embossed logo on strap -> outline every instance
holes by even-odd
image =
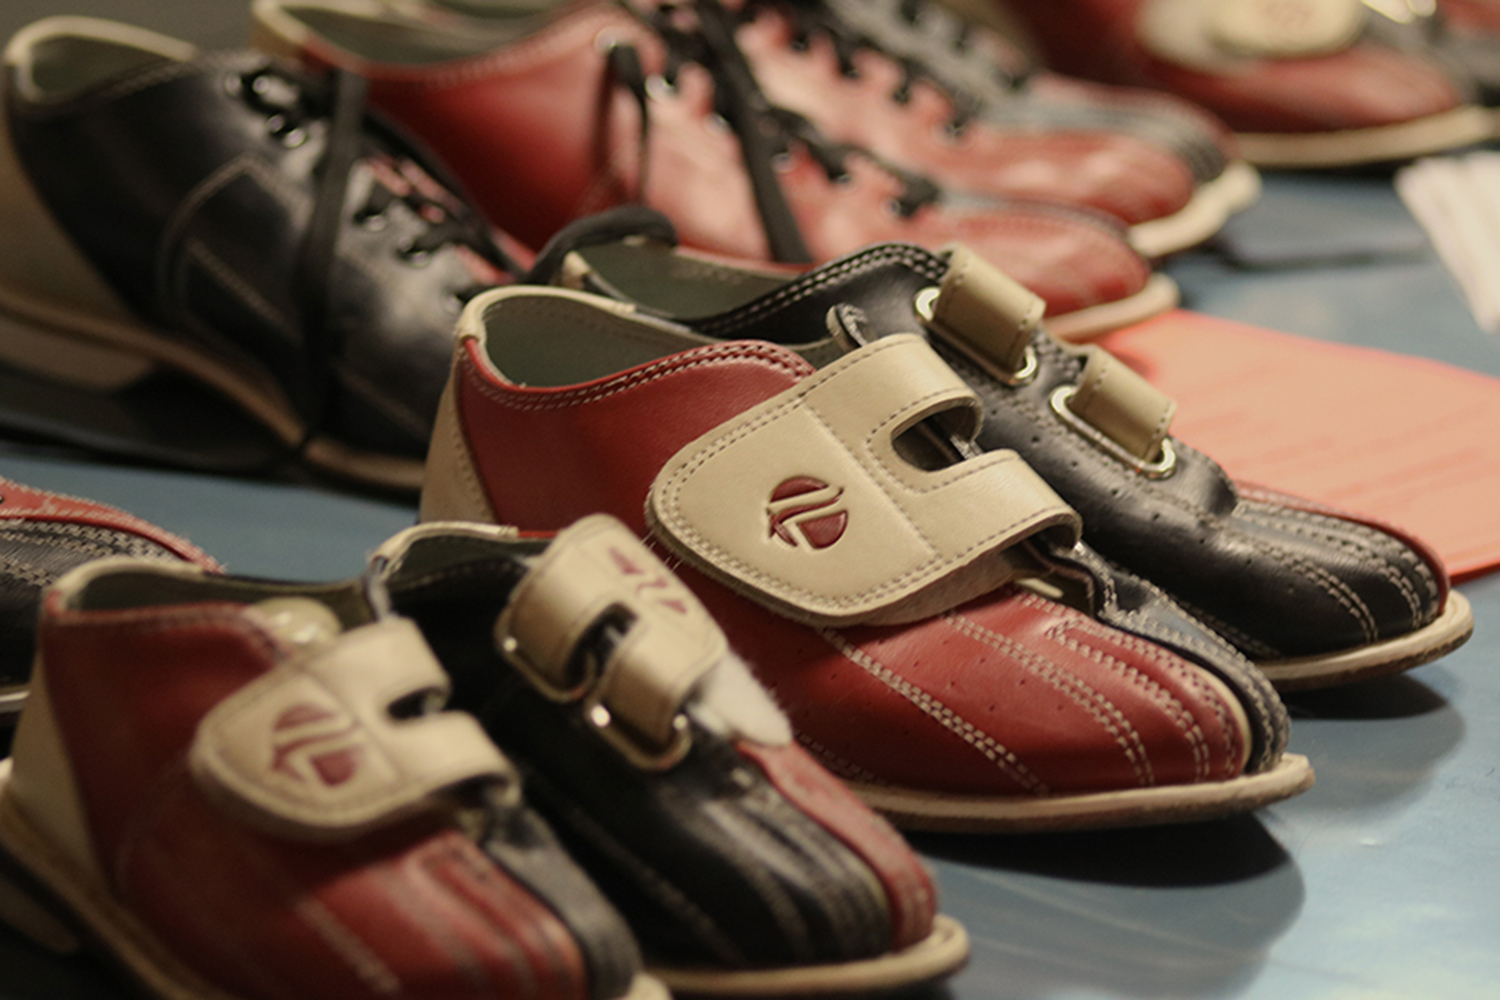
[[[412,622],[393,618],[336,636],[328,647],[281,664],[218,704],[202,719],[189,754],[190,768],[201,789],[228,811],[283,836],[308,840],[346,839],[437,806],[438,794],[457,784],[479,778],[514,783],[515,773],[473,718],[451,711],[397,719],[390,706],[407,699],[446,694],[449,681]]]
[[[958,462],[944,458],[947,435],[973,438],[982,414],[977,397],[922,339],[902,334],[865,346],[687,445],[662,468],[651,490],[646,512],[656,534],[678,554],[742,592],[799,620],[818,624],[891,623],[926,618],[1016,578],[1020,569],[1006,551],[1032,534],[1058,526],[1076,537],[1078,518],[1016,454],[1000,450]]]
[[[794,548],[801,547],[824,549],[836,543],[843,535],[848,523],[848,512],[839,505],[845,491],[812,477],[796,476],[781,483],[772,493],[767,509],[770,534]]]

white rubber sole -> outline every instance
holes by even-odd
[[[1315,782],[1312,767],[1304,755],[1286,753],[1272,770],[1225,781],[1043,797],[1004,797],[951,795],[848,782],[858,796],[900,828],[909,830],[978,833],[1021,833],[1159,825],[1199,821],[1248,812],[1306,791]]]
[[[933,930],[925,940],[899,952],[859,961],[820,966],[726,972],[659,967],[651,967],[648,972],[661,979],[675,995],[743,997],[828,996],[890,992],[940,980],[952,974],[967,962],[970,952],[969,936],[961,923],[940,913],[935,917]]]
[[[1256,663],[1279,692],[1318,689],[1398,674],[1434,660],[1454,650],[1466,642],[1473,632],[1473,612],[1466,599],[1456,591],[1450,591],[1442,612],[1431,624],[1415,632],[1377,643],[1337,653]]]
[[[1044,319],[1045,329],[1056,339],[1073,342],[1086,341],[1103,335],[1116,329],[1146,320],[1176,307],[1180,302],[1180,289],[1170,277],[1162,274],[1152,274],[1141,291],[1127,298]]]
[[[1448,151],[1490,139],[1497,134],[1492,111],[1475,106],[1464,106],[1447,112],[1404,123],[1347,131],[1312,133],[1241,133],[1237,134],[1241,155],[1255,166],[1273,168],[1332,168],[1391,162]]]
[[[1190,202],[1174,215],[1132,226],[1127,233],[1131,246],[1145,258],[1160,258],[1195,246],[1214,236],[1234,214],[1250,206],[1259,197],[1262,185],[1258,171],[1246,161],[1234,161],[1226,166],[1220,176],[1198,188]]]
[[[164,365],[216,390],[290,448],[301,442],[306,426],[278,386],[264,374],[242,368],[147,328],[71,312],[34,298],[13,287],[0,284],[0,361],[85,390],[102,394],[122,388]],[[339,477],[413,493],[421,488],[424,461],[361,451],[322,437],[309,442],[301,453],[304,461]]]

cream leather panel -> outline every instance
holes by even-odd
[[[676,553],[749,595],[800,620],[818,624],[889,623],[919,620],[993,589],[1018,575],[1004,550],[1032,534],[1057,524],[1078,528],[1077,516],[1017,455],[997,451],[928,472],[898,456],[894,439],[927,417],[934,417],[972,437],[981,416],[979,400],[920,337],[901,335],[882,339],[842,358],[793,387],[685,446],[664,466],[653,485],[646,510],[655,531]]]
[[[1360,0],[1217,0],[1212,21],[1212,32],[1215,39],[1229,50],[1241,54],[1271,58],[1296,58],[1336,52],[1350,45],[1361,32],[1366,11]]]
[[[729,652],[725,636],[694,596],[641,541],[615,519],[601,515],[586,518],[559,534],[518,587],[496,624],[497,641],[519,666],[541,676],[557,698],[572,693],[603,705],[616,723],[622,722],[652,746],[664,747],[673,741],[675,721],[693,687]],[[567,673],[580,639],[611,609],[633,618],[598,679],[570,677]]]
[[[1080,383],[1067,405],[1073,413],[1109,438],[1134,457],[1144,462],[1152,462],[1160,456],[1162,443],[1168,435],[1176,407],[1175,402],[1109,353],[1097,348],[1088,348],[1088,357]]]
[[[1353,43],[1363,30],[1365,12],[1361,0],[1151,0],[1139,13],[1138,36],[1145,48],[1160,57],[1183,65],[1219,72],[1232,72],[1236,64],[1261,59],[1299,58],[1339,51]]]
[[[13,766],[5,797],[20,810],[30,824],[41,834],[81,872],[102,881],[102,870],[95,852],[90,824],[79,793],[71,759],[51,705],[43,658],[39,654],[35,659],[26,703],[15,733],[11,754]]]
[[[931,328],[937,333],[1004,379],[1021,370],[1031,335],[1041,323],[1046,308],[1043,300],[1004,273],[962,246],[949,248],[950,264],[932,308]]]
[[[389,619],[348,631],[325,646],[285,662],[215,706],[200,723],[188,760],[198,785],[224,808],[280,835],[309,840],[342,840],[431,808],[439,792],[470,779],[516,780],[512,769],[472,717],[450,711],[396,720],[389,707],[404,698],[448,691],[448,680],[413,623],[404,619]]]
[[[440,399],[425,464],[418,516],[420,521],[459,520],[494,523],[495,516],[474,464],[458,410],[456,381],[460,377],[456,366],[451,372]]]

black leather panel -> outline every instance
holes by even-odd
[[[9,519],[0,519],[0,687],[25,683],[30,676],[35,643],[35,626],[43,590],[67,571],[86,562],[116,555],[179,561],[179,556],[147,539],[126,532],[72,523]]]
[[[1177,441],[1176,471],[1162,479],[1150,479],[1100,449],[1059,418],[1048,403],[1053,389],[1077,382],[1084,363],[1077,353],[1040,332],[1031,339],[1040,364],[1036,377],[1023,385],[1009,386],[934,337],[936,347],[983,399],[986,419],[978,442],[987,449],[1011,448],[1020,454],[1083,516],[1086,542],[1106,558],[1155,584],[1254,659],[1275,659],[1338,651],[1403,634],[1432,622],[1441,610],[1438,572],[1399,538],[1349,520],[1242,499],[1225,473],[1210,458]],[[889,245],[857,253],[788,284],[776,293],[718,316],[689,321],[695,328],[715,336],[774,340],[822,333],[829,308],[848,302],[863,312],[869,337],[924,330],[912,304],[918,291],[938,284],[947,267],[943,259],[913,246]]]
[[[396,609],[416,620],[455,681],[454,705],[476,712],[495,741],[524,771],[526,792],[634,929],[650,962],[738,969],[835,962],[881,955],[889,948],[892,930],[882,888],[860,858],[776,791],[764,774],[722,739],[695,727],[688,757],[665,771],[636,768],[591,728],[578,705],[558,705],[540,696],[494,649],[493,624],[524,567],[515,561],[482,561],[429,575],[388,580]]]
[[[303,312],[296,277],[328,128],[315,101],[275,74],[258,76],[269,61],[255,54],[226,54],[186,63],[163,63],[93,93],[60,104],[28,105],[9,87],[12,137],[19,159],[55,218],[106,280],[152,329],[273,382],[304,413],[309,405]],[[463,252],[448,244],[423,255],[401,252],[432,226],[398,197],[365,224],[355,221],[376,188],[374,165],[395,162],[367,132],[363,159],[351,173],[337,255],[328,277],[337,379],[327,426],[339,440],[368,449],[415,457],[423,455],[448,367],[459,294],[474,287],[476,273]],[[256,79],[272,79],[300,121],[293,122],[246,95]]]
[[[567,925],[582,953],[589,976],[589,1000],[606,1000],[626,996],[642,961],[634,938],[620,915],[602,896],[597,886],[574,864],[566,863],[563,846],[535,809],[527,807],[500,811],[497,823],[482,836],[480,844],[489,856],[539,898]]]

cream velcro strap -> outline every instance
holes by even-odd
[[[390,707],[407,698],[447,694],[449,681],[412,621],[392,618],[351,630],[311,655],[286,661],[217,704],[201,721],[189,754],[189,766],[200,788],[229,812],[290,839],[321,841],[348,839],[437,806],[437,794],[459,783],[481,778],[515,782],[514,771],[473,718],[453,711],[397,719]]]
[[[1073,414],[1110,439],[1133,458],[1141,462],[1154,462],[1160,455],[1176,409],[1176,403],[1111,354],[1096,347],[1090,347],[1081,380],[1068,398],[1066,405]]]
[[[1235,60],[1302,58],[1341,51],[1355,41],[1363,31],[1366,13],[1362,0],[1151,0],[1139,14],[1138,35],[1144,47],[1158,56],[1188,66],[1217,71],[1232,69]]]
[[[1043,320],[1045,301],[963,246],[949,247],[949,268],[930,303],[919,300],[918,310],[934,332],[1007,381],[1023,370],[1031,337]]]
[[[590,704],[592,721],[634,757],[662,762],[686,737],[680,709],[697,682],[729,652],[724,634],[695,597],[647,547],[619,521],[602,515],[585,518],[559,534],[519,584],[495,626],[498,647],[548,695],[558,700],[584,699]],[[606,616],[617,615],[624,634],[596,676],[578,676],[579,644]]]
[[[1366,13],[1362,0],[1217,0],[1211,24],[1214,38],[1227,49],[1237,54],[1271,58],[1301,58],[1340,51],[1353,42],[1362,31]]]
[[[976,434],[982,410],[975,395],[920,337],[897,334],[861,348],[685,446],[658,473],[647,502],[647,517],[661,539],[687,560],[746,594],[796,619],[816,624],[897,623],[929,617],[1016,578],[1021,568],[1005,551],[1032,534],[1062,524],[1077,538],[1078,517],[1016,454],[1000,450],[935,468],[922,468],[898,454],[898,438],[928,417],[968,435]]]

